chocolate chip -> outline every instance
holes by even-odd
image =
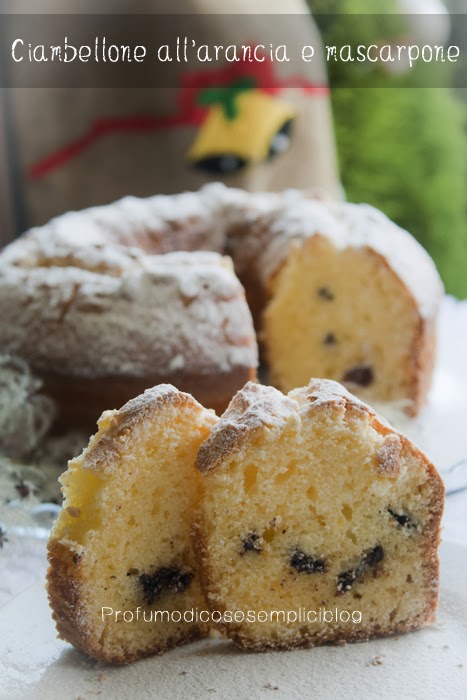
[[[243,553],[253,551],[257,553],[261,553],[262,549],[261,544],[261,537],[253,531],[248,533],[248,534],[242,541]]]
[[[155,598],[160,596],[164,592],[184,592],[189,586],[193,578],[193,574],[188,572],[183,572],[177,568],[162,567],[152,574],[143,574],[138,577],[138,580],[143,589],[144,597],[148,605],[152,605]]]
[[[7,531],[2,529],[0,526],[0,549],[3,549],[3,545],[9,541],[7,536]]]
[[[334,295],[328,288],[323,286],[323,287],[318,288],[317,293],[320,298],[327,301],[333,301],[334,299]]]
[[[350,590],[354,582],[357,578],[357,569],[355,568],[343,572],[338,576],[337,581],[337,589],[340,594],[346,591]]]
[[[365,566],[371,568],[377,565],[383,559],[384,555],[384,551],[381,545],[377,545],[367,553],[363,561]]]
[[[290,559],[290,565],[300,573],[304,572],[309,574],[318,573],[325,573],[325,564],[324,560],[316,558],[308,554],[297,548],[293,553]]]
[[[411,528],[415,527],[415,523],[413,521],[410,516],[404,513],[398,513],[388,506],[387,510],[392,517],[397,521],[398,525]]]
[[[381,562],[384,557],[384,551],[382,545],[378,545],[366,552],[358,564],[352,568],[340,573],[337,578],[337,591],[339,594],[343,594],[351,589],[353,584],[357,580],[362,579],[365,574],[371,569],[373,569]]]
[[[374,379],[374,374],[373,369],[371,365],[363,365],[361,366],[357,366],[347,371],[344,375],[342,381],[352,383],[364,387],[368,387],[373,383]]]
[[[323,344],[328,345],[333,345],[337,344],[337,340],[335,335],[332,333],[327,333],[324,338],[323,340]]]

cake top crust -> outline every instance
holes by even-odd
[[[129,449],[132,439],[132,432],[140,424],[147,420],[154,420],[158,413],[167,408],[183,409],[190,412],[193,417],[193,426],[201,421],[210,426],[215,424],[218,419],[213,411],[206,409],[189,394],[180,391],[171,384],[160,384],[147,390],[143,393],[127,402],[123,407],[118,410],[104,412],[98,422],[98,431],[91,439],[89,445],[78,460],[83,459],[83,467],[93,469],[111,469],[114,462]]]
[[[260,429],[284,426],[288,421],[296,419],[296,403],[290,400],[274,387],[248,382],[233,398],[218,424],[213,429],[208,439],[201,445],[197,458],[197,466],[200,471],[204,472],[214,468],[227,458],[240,449],[245,439],[253,432]]]
[[[352,415],[367,420],[374,429],[386,438],[385,446],[381,458],[382,463],[394,462],[396,453],[400,452],[401,444],[418,453],[428,462],[422,452],[410,441],[396,430],[381,416],[369,406],[353,395],[337,382],[332,380],[312,378],[307,386],[292,391],[286,396],[272,387],[258,384],[249,383],[235,395],[226,411],[212,430],[208,439],[202,444],[197,456],[197,467],[202,473],[216,468],[226,460],[239,451],[251,435],[258,430],[279,429],[294,424],[297,428],[315,412],[339,409],[348,417]],[[388,476],[395,476],[388,467]],[[383,463],[381,474],[386,470]]]
[[[412,235],[392,222],[381,212],[369,205],[363,204],[318,202],[302,198],[275,210],[274,215],[264,220],[263,226],[269,231],[268,242],[261,254],[260,270],[264,282],[274,276],[288,256],[291,245],[298,245],[318,234],[328,239],[337,250],[343,250],[347,248],[367,248],[384,258],[414,298],[420,315],[427,320],[436,315],[444,290],[439,274],[433,261],[427,252]],[[259,215],[257,225],[261,226],[261,216]]]
[[[1,336],[11,351],[34,361],[34,367],[47,370],[54,361],[59,373],[69,373],[87,377],[102,376],[103,372],[111,376],[151,376],[155,368],[161,372],[229,372],[232,368],[257,366],[257,352],[251,316],[244,299],[244,291],[233,270],[231,261],[217,253],[205,251],[170,253],[162,256],[140,255],[124,248],[109,246],[104,250],[92,246],[57,250],[49,257],[42,251],[39,265],[0,264]],[[18,303],[23,311],[17,318]]]
[[[316,234],[324,235],[337,249],[366,247],[385,258],[392,269],[411,293],[423,318],[428,319],[435,315],[443,292],[443,285],[432,259],[415,238],[387,218],[383,213],[368,205],[310,199],[305,192],[290,190],[279,193],[250,193],[218,183],[212,183],[195,192],[139,198],[128,196],[112,204],[64,214],[53,219],[43,226],[34,228],[3,251],[0,257],[0,263],[27,266],[68,259],[68,264],[95,269],[119,270],[140,261],[144,254],[163,254],[182,250],[190,252],[204,250],[231,254],[239,272],[253,265],[260,282],[266,286],[286,259],[292,245],[299,245]]]
[[[225,252],[232,256],[237,274],[251,273],[265,290],[285,261],[291,249],[318,234],[327,238],[337,249],[366,248],[381,256],[413,297],[419,317],[431,322],[435,317],[444,290],[432,259],[413,237],[370,206],[312,200],[300,192],[249,193],[217,184],[204,187],[198,192],[145,198],[126,197],[116,203],[61,215],[44,226],[34,228],[0,253],[0,337],[7,350],[28,360],[35,369],[91,378],[100,376],[149,377],[156,367],[160,376],[179,372],[209,375],[257,366],[258,358],[253,325],[241,285],[230,262],[219,254]]]

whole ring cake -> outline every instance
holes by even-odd
[[[138,199],[130,196],[111,205],[66,214],[26,234],[0,253],[0,350],[24,358],[44,381],[44,390],[59,401],[63,424],[90,424],[106,406],[119,405],[154,383],[167,382],[193,394],[203,405],[222,411],[237,390],[255,376],[258,356],[252,314],[273,384],[284,392],[317,376],[339,380],[368,401],[399,401],[413,415],[422,407],[430,384],[434,361],[436,316],[443,288],[432,259],[413,238],[370,206],[308,200],[302,193],[252,194],[215,184],[194,193]],[[231,255],[234,269],[221,255]]]

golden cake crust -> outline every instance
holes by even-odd
[[[197,627],[193,627],[183,638],[169,639],[164,646],[158,645],[147,648],[143,653],[133,654],[125,653],[110,657],[102,652],[101,646],[97,645],[86,623],[81,604],[83,586],[82,577],[78,574],[79,562],[79,556],[73,553],[67,546],[52,537],[48,545],[48,555],[49,567],[47,579],[47,588],[49,602],[59,638],[69,643],[89,656],[101,662],[116,665],[125,665],[143,658],[161,654],[170,649],[206,637],[209,631],[206,625],[201,624]]]

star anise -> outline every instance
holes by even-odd
[[[5,543],[9,541],[7,537],[6,536],[7,532],[0,527],[0,549],[3,549],[4,542]]]
[[[34,494],[38,493],[38,488],[33,485],[26,482],[20,477],[18,483],[14,486],[19,495],[22,499],[27,498],[30,494]]]

